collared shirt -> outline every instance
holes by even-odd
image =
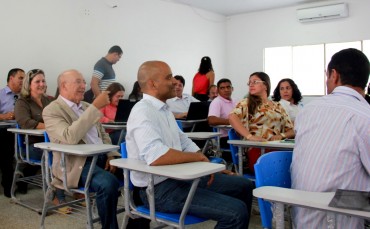
[[[309,103],[299,112],[295,123],[296,141],[291,168],[292,187],[295,189],[322,192],[335,192],[337,188],[344,189],[370,191],[370,107],[363,97],[356,91],[348,87],[341,86],[336,88],[331,94],[323,97]],[[293,220],[297,228],[327,228],[327,223],[325,213],[317,211],[301,208],[294,208]],[[336,224],[337,228],[364,228],[363,220],[358,218],[341,215],[336,215]]]
[[[221,96],[217,96],[210,104],[208,116],[213,116],[225,119],[228,119],[228,117],[230,113],[235,107],[237,103],[237,101],[231,98],[231,100],[226,99]],[[224,137],[228,135],[228,130],[222,129],[221,130],[222,137]]]
[[[149,165],[167,152],[168,152],[170,148],[182,151],[191,152],[197,152],[199,149],[179,128],[172,113],[169,110],[167,104],[149,95],[144,94],[142,99],[134,106],[130,114],[127,124],[126,144],[128,153],[128,157],[144,161]],[[142,173],[132,171],[130,174],[131,180],[135,186],[144,187],[148,185],[149,175]],[[158,176],[154,176],[154,184],[158,184],[168,178]]]
[[[14,110],[14,106],[15,102],[19,95],[12,92],[12,90],[8,87],[10,86],[7,86],[0,90],[0,114],[4,114],[9,112],[13,112]]]
[[[182,98],[176,97],[172,98],[167,100],[166,103],[169,107],[169,110],[174,113],[181,113],[188,112],[190,105],[191,102],[199,102],[199,100],[188,94],[184,93],[182,94]]]
[[[89,144],[103,144],[102,139],[99,137],[98,132],[98,131],[95,125],[91,127],[91,129],[87,132],[86,137],[88,145]],[[74,112],[79,118],[80,116],[84,111],[81,104],[77,104],[73,102],[68,100],[62,96],[60,94],[60,96]]]

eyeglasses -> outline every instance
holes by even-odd
[[[264,83],[264,81],[260,80],[256,80],[252,81],[250,81],[246,84],[249,85],[247,86],[254,85],[261,83]]]

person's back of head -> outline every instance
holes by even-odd
[[[369,78],[370,66],[369,61],[365,54],[359,50],[352,48],[348,48],[350,49],[345,49],[338,52],[333,55],[327,69],[329,74],[334,68],[340,75],[341,85],[347,85],[364,89],[365,88]]]
[[[210,57],[206,56],[205,56],[203,57],[202,57],[200,65],[198,71],[201,74],[205,74],[209,72],[209,71],[213,71],[213,68],[212,63]]]

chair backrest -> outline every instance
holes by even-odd
[[[52,151],[49,151],[48,154],[48,162],[51,169],[53,158],[53,156]],[[46,131],[44,133],[44,141],[46,142],[50,142],[50,140]]]
[[[181,131],[183,131],[183,126],[181,120],[176,120],[177,124]]]
[[[256,179],[256,187],[269,186],[275,186],[279,187],[290,188],[291,186],[290,166],[292,161],[292,151],[277,151],[273,152],[270,152],[263,155],[259,158],[254,166],[255,173]],[[258,199],[261,216],[262,224],[264,228],[272,228],[272,219],[271,204],[268,202],[261,199]]]
[[[238,147],[230,144],[230,148],[232,159],[234,165],[237,166],[239,165],[238,154]],[[230,140],[238,140],[242,139],[240,137],[235,130],[236,129],[230,129],[228,132],[229,141]]]

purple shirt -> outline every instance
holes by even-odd
[[[370,106],[360,94],[351,88],[343,86],[339,86],[330,94],[307,104],[297,115],[295,123],[296,140],[291,168],[292,188],[301,190],[321,192],[334,192],[338,189],[346,189],[368,191],[370,190]],[[327,228],[326,214],[322,212],[308,209],[295,207],[293,210],[293,222],[297,228]],[[338,214],[336,217],[336,224],[337,228],[363,228],[364,224],[363,220],[358,218]]]
[[[211,103],[209,109],[208,117],[211,116],[213,116],[221,118],[228,119],[228,117],[230,113],[235,107],[237,103],[237,101],[233,99],[229,100],[226,99],[220,96],[217,96]],[[222,137],[224,137],[228,135],[228,130],[224,129],[221,129],[220,131],[222,135]]]
[[[12,92],[10,88],[7,85],[6,87],[0,90],[0,113],[3,114],[14,111],[14,105],[16,100],[15,97],[17,97],[17,99],[19,95]]]

